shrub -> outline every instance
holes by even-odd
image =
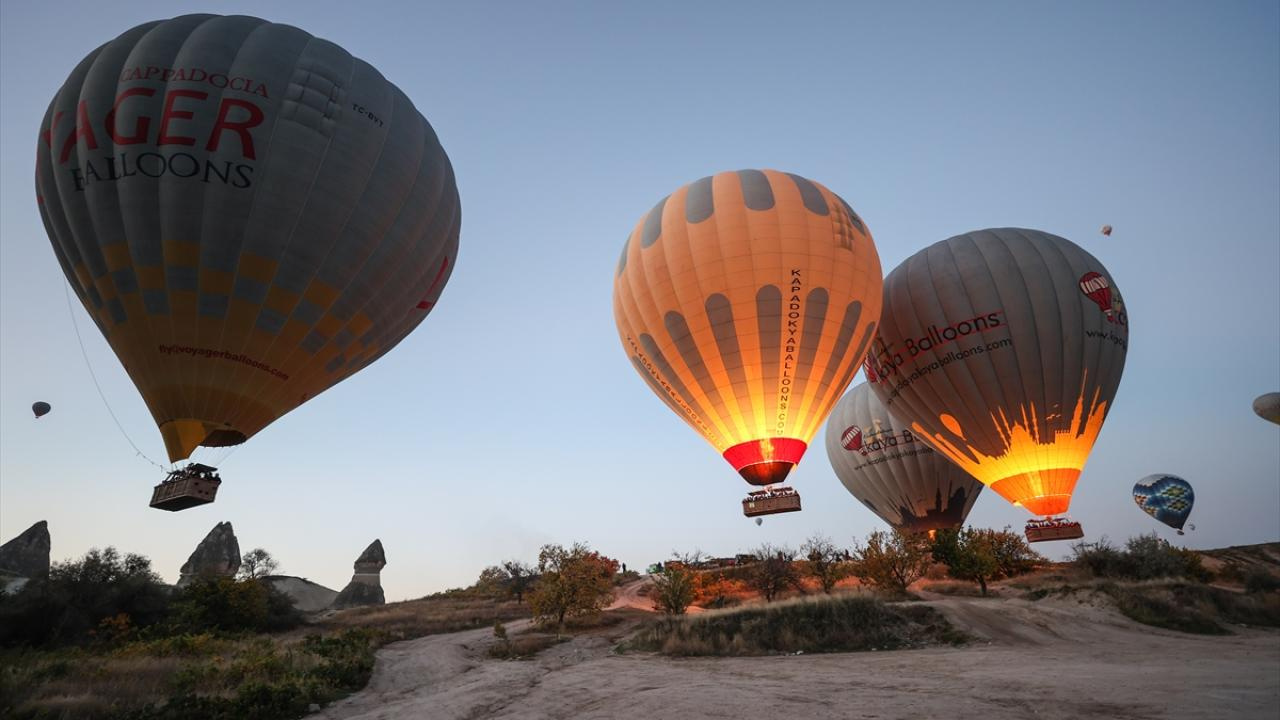
[[[1244,579],[1244,587],[1248,593],[1263,593],[1280,590],[1280,579],[1264,570],[1254,569],[1245,574]]]
[[[1208,582],[1214,575],[1203,566],[1200,555],[1196,552],[1176,547],[1152,533],[1135,537],[1128,540],[1124,551],[1114,547],[1105,537],[1095,543],[1078,543],[1072,547],[1077,564],[1087,569],[1094,577],[1143,580],[1161,578],[1187,578],[1200,582]]]
[[[651,595],[655,608],[669,615],[682,615],[694,601],[699,591],[699,575],[687,565],[677,565],[669,563],[665,571],[654,576]]]
[[[288,597],[271,586],[255,580],[238,580],[222,577],[194,581],[176,594],[173,603],[173,628],[185,632],[221,631],[228,632],[254,631],[265,632],[285,630],[301,624],[301,616]]]
[[[771,602],[789,587],[804,591],[799,574],[794,564],[795,550],[784,546],[775,546],[766,543],[758,547],[752,554],[761,559],[746,567],[747,583],[764,597],[767,602]]]
[[[845,560],[847,554],[840,550],[825,536],[818,534],[809,538],[801,548],[800,554],[807,559],[806,569],[809,574],[817,579],[824,592],[829,594],[839,581],[850,574],[853,568]]]
[[[926,535],[906,533],[896,529],[889,533],[878,530],[869,534],[865,546],[855,545],[853,552],[853,571],[863,582],[879,589],[905,595],[907,587],[924,575],[932,561],[930,544]]]
[[[540,552],[538,570],[541,576],[530,597],[530,604],[536,617],[545,623],[554,619],[558,627],[563,627],[566,617],[597,613],[610,602],[613,596],[612,579],[618,568],[617,561],[603,556],[581,543],[576,543],[568,549],[558,545],[544,545]]]

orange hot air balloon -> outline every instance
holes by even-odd
[[[1128,347],[1129,324],[1123,298],[1107,270],[1097,259],[1066,239],[1036,230],[1004,228],[970,232],[935,244],[908,258],[886,278],[884,316],[866,366],[873,389],[891,414],[946,457],[1006,499],[1039,516],[1066,513],[1077,481],[1116,394]],[[1080,537],[1079,524],[1050,519],[1028,525],[1029,540]]]
[[[665,403],[709,442],[753,486],[781,482],[801,458],[809,442],[856,373],[879,321],[882,285],[880,261],[866,225],[845,201],[823,186],[799,176],[771,170],[744,170],[705,177],[663,198],[635,227],[623,249],[614,284],[614,313],[623,346],[638,372]],[[757,492],[743,504],[748,516],[800,509],[798,498],[793,492]]]

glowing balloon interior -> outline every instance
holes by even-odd
[[[48,107],[39,134],[36,183],[42,218],[66,278],[133,380],[160,428],[171,461],[187,458],[196,447],[239,444],[281,416],[376,360],[412,331],[436,304],[456,259],[461,209],[451,166],[432,129],[405,95],[368,64],[297,28],[243,16],[190,15],[137,26],[93,51],[78,64]]]
[[[935,244],[907,259],[886,278],[884,310],[880,332],[867,361],[868,380],[891,413],[950,460],[1013,503],[1039,516],[1066,513],[1076,484],[1119,386],[1128,344],[1128,317],[1121,294],[1106,269],[1087,252],[1065,239],[1036,230],[994,229],[966,233]]]
[[[703,178],[663,198],[635,227],[623,249],[614,284],[614,313],[622,343],[637,372],[669,407],[717,449],[750,484],[766,485],[784,480],[858,368],[879,319],[882,283],[879,259],[867,227],[849,205],[825,187],[799,176],[770,170],[742,170]]]

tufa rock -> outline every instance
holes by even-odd
[[[380,584],[380,571],[386,564],[385,553],[380,541],[376,539],[364,551],[354,563],[354,573],[352,579],[333,601],[333,607],[338,609],[352,607],[385,604],[385,596]]]
[[[0,572],[26,578],[47,576],[50,568],[51,541],[45,520],[36,523],[19,535],[0,547]]]
[[[241,558],[238,542],[230,522],[223,522],[216,525],[200,543],[182,567],[178,587],[183,587],[200,578],[233,577],[240,568]]]

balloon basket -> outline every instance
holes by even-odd
[[[192,463],[184,468],[170,472],[165,480],[154,487],[150,507],[168,511],[178,511],[214,502],[221,479],[216,473],[216,468],[196,463]]]
[[[748,518],[766,515],[800,511],[802,508],[799,494],[793,489],[788,486],[778,488],[769,488],[749,493],[747,497],[742,500],[743,513]]]
[[[1028,542],[1033,543],[1038,542],[1055,541],[1082,538],[1084,534],[1080,523],[1064,518],[1047,518],[1028,521],[1025,528],[1025,534]]]

